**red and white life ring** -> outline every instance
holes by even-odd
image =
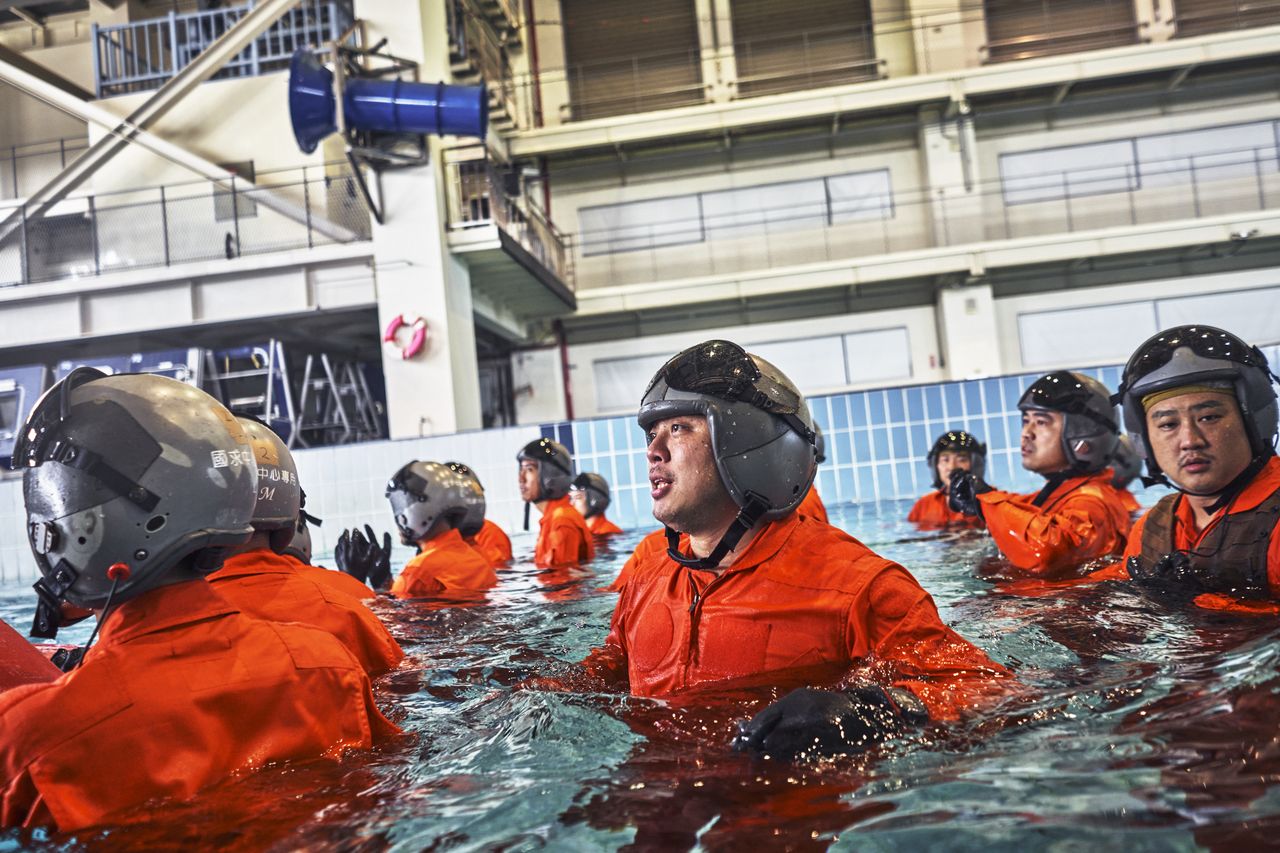
[[[425,319],[419,316],[406,317],[403,313],[393,318],[387,326],[382,339],[385,344],[389,344],[400,350],[402,359],[408,360],[420,353],[425,345],[427,333],[427,324]],[[399,330],[406,326],[411,326],[412,333],[408,343],[402,346],[399,342],[397,337]]]

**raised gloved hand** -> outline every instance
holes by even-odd
[[[982,507],[976,496],[993,490],[990,486],[970,471],[959,469],[952,471],[948,487],[948,505],[951,510],[969,516],[982,517]]]
[[[928,715],[921,702],[907,690],[893,689],[892,694],[879,686],[864,686],[845,691],[799,688],[771,704],[747,722],[739,724],[739,731],[733,742],[733,749],[786,759],[801,755],[820,756],[859,753],[902,732],[910,725],[926,722]]]
[[[383,532],[381,548],[376,543],[376,536],[372,528],[366,523],[365,527],[371,552],[371,567],[368,574],[368,582],[372,589],[379,590],[389,588],[391,584],[390,558],[392,549],[392,541],[389,532]]]
[[[1181,601],[1188,600],[1205,591],[1194,571],[1187,553],[1180,551],[1175,551],[1159,558],[1148,569],[1138,557],[1131,557],[1126,564],[1131,580],[1149,593],[1163,599]]]
[[[390,567],[391,539],[389,533],[383,533],[383,545],[378,547],[376,534],[367,523],[363,533],[358,529],[345,530],[340,536],[335,547],[335,561],[339,569],[375,589],[380,589],[389,585],[391,580]]]

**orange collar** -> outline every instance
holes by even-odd
[[[290,555],[278,554],[268,548],[260,548],[237,554],[225,560],[224,565],[210,576],[212,580],[249,575],[274,574],[293,574],[303,563]]]
[[[237,609],[223,598],[203,579],[157,587],[119,605],[106,618],[101,629],[100,646],[111,646],[125,643],[142,636],[235,613]]]
[[[561,498],[547,501],[539,521],[540,526],[547,524],[552,518],[556,514],[566,509],[576,512],[573,508],[567,495]]]
[[[773,557],[782,547],[794,532],[800,521],[800,514],[793,511],[783,518],[776,521],[765,523],[747,545],[746,550],[742,553],[728,566],[721,572],[735,572],[756,567]],[[682,534],[680,538],[680,549],[683,554],[692,555],[687,534]]]
[[[1191,540],[1195,541],[1209,531],[1225,515],[1253,510],[1280,487],[1280,457],[1273,456],[1246,486],[1224,512],[1220,512],[1210,519],[1202,530],[1189,536]],[[1188,501],[1180,498],[1177,503],[1176,520],[1189,531],[1196,531],[1194,513]]]
[[[444,549],[449,549],[467,545],[457,528],[450,528],[427,542],[422,548],[420,555],[426,555]]]

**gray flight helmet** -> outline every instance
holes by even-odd
[[[218,401],[191,385],[157,375],[127,374],[108,376],[92,368],[78,368],[50,389],[32,409],[14,453],[14,466],[25,468],[23,485],[29,541],[43,578],[36,584],[45,592],[79,607],[100,609],[168,583],[197,578],[220,567],[227,550],[251,537],[257,477],[253,449],[241,423]]]
[[[575,491],[585,492],[587,508],[586,518],[591,518],[604,513],[611,501],[610,489],[608,483],[601,475],[591,472],[580,473],[573,482],[571,488]]]
[[[970,454],[971,463],[970,472],[980,480],[985,480],[985,465],[987,453],[987,447],[970,433],[962,430],[951,430],[938,437],[925,458],[933,480],[933,488],[942,490],[945,486],[939,475],[937,465],[942,452],[962,452]]]
[[[1221,386],[1232,391],[1239,405],[1252,452],[1257,457],[1274,454],[1278,422],[1277,396],[1274,386],[1275,377],[1263,353],[1233,334],[1216,327],[1204,325],[1183,325],[1163,331],[1144,342],[1129,359],[1116,397],[1123,407],[1125,428],[1133,443],[1135,451],[1145,459],[1149,473],[1154,479],[1164,476],[1147,441],[1146,411],[1141,400],[1148,395],[1187,385]]]
[[[1129,435],[1122,435],[1117,443],[1112,459],[1113,476],[1112,483],[1117,489],[1124,489],[1141,474],[1143,459],[1134,446],[1132,439]]]
[[[282,553],[294,557],[303,563],[310,564],[312,559],[313,551],[313,544],[309,526],[305,515],[300,515],[297,521],[293,536],[287,545],[283,549]]]
[[[1018,403],[1019,411],[1053,411],[1064,415],[1061,443],[1071,470],[1080,473],[1095,473],[1109,466],[1119,437],[1119,417],[1108,390],[1101,382],[1078,372],[1058,371],[1042,376],[1024,392]]]
[[[451,461],[444,464],[456,473],[474,483],[474,489],[461,489],[461,499],[465,510],[462,518],[458,524],[458,529],[465,538],[473,538],[483,529],[487,508],[485,493],[482,483],[472,469],[463,463]]]
[[[815,436],[815,460],[818,465],[826,461],[826,447],[824,434],[820,426],[815,422],[813,425]]]
[[[438,462],[424,462],[415,460],[401,467],[388,483],[385,494],[391,505],[396,524],[404,544],[413,544],[425,538],[439,519],[445,519],[451,527],[458,528],[466,513],[465,500],[479,489],[473,480]]]
[[[296,464],[287,446],[269,426],[254,418],[237,416],[253,448],[258,471],[257,499],[253,519],[254,530],[270,532],[270,548],[277,553],[283,553],[296,532],[301,508],[301,490],[298,479]]]
[[[517,455],[517,461],[533,461],[538,463],[539,475],[539,500],[557,500],[566,496],[574,479],[574,466],[571,454],[565,446],[548,438],[541,438],[527,444]]]
[[[282,553],[292,556],[306,564],[311,564],[313,555],[313,545],[311,531],[311,526],[319,527],[323,524],[322,520],[306,511],[306,491],[300,488],[299,511],[293,537]]]
[[[657,421],[674,417],[694,415],[706,418],[718,475],[734,502],[745,512],[750,507],[766,520],[785,517],[801,503],[816,474],[816,429],[807,404],[796,386],[774,365],[728,341],[711,340],[681,352],[659,370],[642,399],[637,421],[646,432]]]

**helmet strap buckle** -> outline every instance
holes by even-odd
[[[707,556],[702,558],[685,556],[679,550],[679,533],[668,525],[665,529],[668,546],[668,556],[683,567],[694,569],[712,569],[718,567],[726,555],[736,547],[746,533],[751,530],[768,509],[766,504],[753,496],[749,496],[746,506],[742,507],[739,513],[716,546]]]

